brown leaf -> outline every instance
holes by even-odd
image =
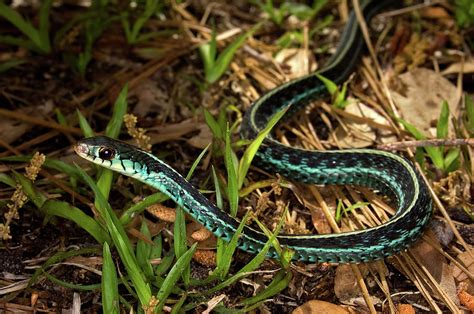
[[[460,261],[467,269],[470,273],[474,273],[474,261],[470,253],[471,252],[461,252],[457,257],[458,261]],[[469,277],[460,269],[454,264],[452,264],[453,271],[453,275],[456,281],[459,282],[468,282]],[[470,293],[474,293],[474,282],[469,282],[472,283],[468,286],[468,290]]]
[[[445,99],[448,103],[451,113],[455,113],[458,101],[457,90],[454,85],[440,74],[434,71],[423,68],[416,68],[408,72],[399,75],[397,79],[392,82],[390,88],[394,100],[401,113],[401,117],[426,134],[431,131],[430,135],[435,135],[435,128],[439,115],[442,103]]]
[[[282,63],[288,66],[290,70],[288,76],[291,79],[295,79],[305,75],[316,70],[316,64],[314,61],[313,54],[308,54],[306,49],[287,48],[279,51],[275,57],[275,59],[278,63]],[[308,61],[311,65],[310,71],[309,69]]]
[[[459,62],[451,64],[451,65],[441,72],[444,75],[452,74],[457,73],[463,73],[465,74],[470,73],[474,73],[474,58],[468,58],[470,59],[463,61],[465,62]]]
[[[351,312],[342,307],[328,302],[317,300],[311,300],[296,308],[292,313],[293,314],[348,314]]]
[[[429,244],[423,241],[419,241],[412,249],[411,251],[416,258],[417,262],[424,266],[446,294],[454,303],[459,304],[459,301],[456,295],[456,288],[452,270],[449,266],[445,257]],[[430,237],[432,243],[437,243],[438,248],[441,248],[441,246],[431,230],[427,230],[426,235]]]
[[[362,294],[358,285],[356,277],[353,272],[351,266],[346,264],[340,264],[336,269],[334,289],[336,297],[342,302],[349,300]],[[364,276],[368,273],[367,267],[361,265],[360,269],[362,273],[362,276]]]
[[[198,124],[199,129],[199,133],[196,135],[187,140],[187,143],[194,147],[199,149],[203,149],[209,145],[209,143],[211,143],[213,139],[213,135],[211,131],[207,125],[205,124]]]
[[[397,309],[399,314],[414,314],[416,313],[412,305],[410,304],[398,304]]]

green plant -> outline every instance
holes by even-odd
[[[94,290],[101,289],[104,309],[109,313],[118,313],[123,308],[160,312],[170,298],[177,300],[172,308],[173,312],[192,310],[204,301],[209,299],[211,294],[231,285],[259,267],[272,247],[280,254],[281,270],[277,272],[269,285],[250,298],[241,300],[236,309],[231,310],[249,311],[259,306],[267,299],[288,286],[293,273],[289,270],[292,252],[281,249],[276,238],[284,222],[284,213],[274,233],[270,232],[257,220],[256,222],[265,233],[269,239],[260,252],[247,264],[232,275],[231,267],[241,231],[251,218],[251,212],[247,213],[229,243],[220,240],[218,247],[218,263],[212,274],[204,280],[196,280],[191,278],[189,270],[191,257],[196,249],[196,244],[189,248],[186,239],[185,213],[178,209],[174,229],[174,235],[167,251],[164,247],[162,235],[152,237],[145,223],[140,228],[141,236],[135,247],[129,239],[124,227],[133,215],[137,214],[153,202],[166,200],[161,193],[153,194],[124,211],[119,220],[108,201],[110,191],[113,186],[113,172],[107,169],[96,168],[97,176],[95,180],[78,166],[73,166],[57,160],[47,159],[43,167],[55,169],[70,176],[72,184],[79,195],[84,191],[81,185],[93,191],[96,218],[91,217],[78,208],[65,201],[52,200],[41,190],[36,188],[32,182],[20,174],[14,173],[14,179],[5,174],[0,176],[0,182],[13,186],[20,184],[31,202],[51,221],[54,216],[61,217],[73,221],[103,245],[102,249],[84,249],[57,253],[46,261],[44,265],[36,271],[30,282],[32,286],[43,277],[59,285],[75,290]],[[214,130],[222,133],[225,149],[226,168],[228,172],[227,182],[234,182],[221,189],[222,183],[213,171],[217,202],[222,207],[224,193],[229,199],[234,198],[231,207],[234,214],[237,210],[239,185],[245,176],[252,158],[264,137],[285,112],[280,112],[271,120],[269,125],[248,147],[240,161],[236,157],[231,144],[231,132],[236,127],[228,128],[224,113],[218,122],[214,120]],[[72,284],[59,279],[49,273],[50,268],[58,262],[72,256],[103,253],[102,282],[88,285]],[[124,88],[115,102],[111,119],[104,133],[112,137],[117,137],[122,127],[122,120],[127,108],[127,88]],[[78,113],[81,129],[89,136],[93,135],[92,130],[82,115]],[[212,288],[202,292],[193,291],[192,286],[206,284],[215,281]],[[207,147],[194,162],[188,174],[189,178],[207,151]],[[28,157],[15,157],[1,158],[2,161],[26,161]],[[121,263],[114,263],[111,253],[112,249],[117,251]],[[161,259],[160,265],[154,265],[149,262],[154,259]],[[62,115],[58,110],[57,115],[60,122],[65,122]],[[219,304],[220,311],[229,311],[229,309]],[[116,270],[116,265],[122,265],[120,272]]]
[[[455,16],[457,24],[461,27],[468,27],[474,25],[474,2],[470,0],[456,0],[455,3]]]
[[[3,73],[20,65],[26,62],[25,60],[19,59],[13,59],[0,63],[0,73]]]
[[[332,102],[333,106],[340,109],[344,109],[347,106],[348,102],[346,98],[347,88],[347,82],[343,84],[342,88],[341,89],[332,81],[326,78],[321,75],[316,73],[315,75],[317,76],[319,80],[321,80],[332,97]]]
[[[51,52],[51,48],[49,36],[49,18],[52,0],[46,0],[42,2],[39,13],[39,27],[35,28],[31,23],[26,20],[16,11],[9,6],[2,2],[0,2],[0,16],[4,18],[14,25],[18,29],[29,39],[19,38],[15,36],[0,35],[0,42],[23,47],[36,51],[43,54],[47,54]]]
[[[464,126],[465,124],[466,129],[472,138],[474,135],[474,101],[473,101],[471,96],[467,95],[466,94],[464,100],[465,108],[465,112],[463,116]]]
[[[254,33],[260,25],[258,24],[245,33],[241,35],[218,55],[217,54],[217,49],[216,32],[213,31],[211,40],[208,42],[198,47],[203,61],[205,77],[207,83],[211,84],[217,81],[224,73],[227,69],[236,51],[242,46],[246,39]]]
[[[76,16],[57,32],[55,38],[55,43],[59,43],[71,29],[76,28],[81,30],[81,36],[83,36],[83,44],[82,51],[78,53],[64,52],[63,55],[65,60],[71,65],[74,70],[84,77],[88,66],[92,59],[93,47],[94,43],[102,34],[112,21],[121,18],[116,16],[110,16],[108,9],[108,0],[95,0],[97,1],[92,1],[91,6],[87,11]]]
[[[289,15],[293,15],[297,17],[300,21],[307,21],[312,19],[324,6],[327,2],[327,0],[314,0],[311,6],[301,3],[283,2],[279,8],[274,5],[273,0],[265,0],[265,4],[260,0],[254,0],[253,3],[259,6],[262,11],[266,13],[269,17],[275,24],[280,25],[283,23],[285,17]]]
[[[341,200],[339,200],[336,210],[334,218],[337,223],[339,223],[343,217],[343,215],[347,215],[348,214],[353,210],[357,209],[362,208],[369,205],[371,203],[365,202],[360,202],[360,201],[346,208]]]
[[[416,154],[416,158],[420,165],[424,165],[424,157],[423,150],[427,154],[436,168],[444,172],[451,172],[458,169],[460,165],[460,149],[458,148],[445,149],[444,146],[437,147],[429,146],[422,148],[417,148]],[[436,136],[440,139],[447,139],[449,123],[449,107],[446,101],[443,101],[436,129],[437,131]],[[397,118],[397,119],[405,128],[409,132],[418,140],[427,140],[426,136],[420,132],[417,128],[403,119]]]
[[[138,13],[138,17],[131,23],[130,20],[131,12],[127,11],[123,12],[121,16],[121,20],[125,35],[128,43],[133,44],[145,40],[154,35],[154,33],[140,34],[140,33],[146,22],[150,19],[152,15],[156,13],[159,9],[160,0],[146,0],[144,4],[144,8],[140,8],[141,6],[135,8],[135,11],[142,9],[142,12]]]
[[[305,39],[304,31],[299,29],[296,30],[288,31],[283,34],[277,41],[277,45],[281,48],[286,48],[295,43],[299,45],[304,44]],[[326,15],[322,20],[317,22],[308,32],[308,38],[312,38],[318,32],[331,24],[334,18],[332,15]]]

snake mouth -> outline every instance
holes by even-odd
[[[87,145],[83,143],[78,143],[73,146],[75,153],[84,158],[86,158],[89,154],[89,150]]]

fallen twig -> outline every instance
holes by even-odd
[[[441,139],[419,140],[411,141],[395,142],[377,145],[377,149],[390,151],[395,150],[405,150],[406,148],[413,147],[438,146],[454,146],[465,145],[474,146],[474,138],[465,138],[463,139]]]

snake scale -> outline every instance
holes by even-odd
[[[302,235],[278,235],[278,240],[281,245],[294,250],[293,259],[309,262],[357,263],[380,259],[403,250],[420,236],[430,219],[432,211],[432,201],[426,185],[411,162],[400,156],[389,152],[366,149],[315,151],[286,146],[267,136],[256,155],[259,166],[273,173],[279,173],[292,180],[310,184],[355,185],[369,187],[391,197],[397,205],[396,213],[390,220],[376,227],[338,234]],[[151,154],[126,143],[102,136],[82,139],[75,146],[76,152],[82,157],[102,166],[132,177],[161,191],[182,207],[190,215],[218,237],[229,241],[239,225],[239,221],[217,207],[172,168]],[[327,96],[326,88],[314,73],[282,85],[272,90],[256,101],[246,113],[241,126],[241,133],[244,138],[252,139],[264,128],[275,113],[288,107],[287,116],[312,101]],[[355,16],[352,12],[343,32],[336,52],[325,68],[318,73],[338,84],[344,83],[359,61],[364,48],[364,42]],[[269,239],[263,233],[249,226],[245,226],[237,244],[240,249],[253,253],[259,252]],[[361,9],[367,22],[394,1],[363,1]],[[272,247],[267,254],[271,257],[277,257],[276,251]]]

